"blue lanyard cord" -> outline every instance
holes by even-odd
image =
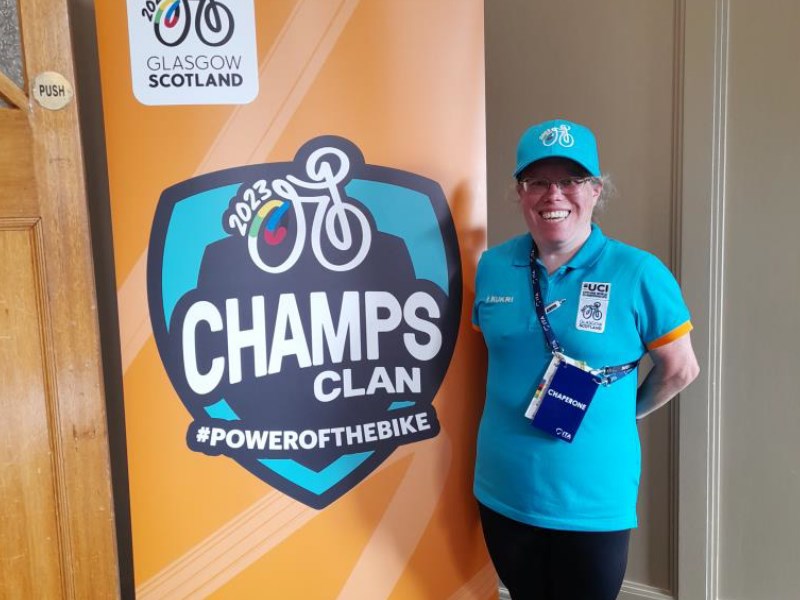
[[[605,367],[592,371],[596,381],[601,385],[608,386],[627,375],[635,370],[639,363],[639,359],[632,362],[612,367]]]
[[[537,248],[534,241],[530,255],[530,266],[533,295],[533,302],[537,317],[549,347],[553,353],[564,353],[563,348],[558,341],[546,314],[536,265],[537,253]],[[622,378],[635,370],[640,360],[637,360],[626,364],[592,370],[598,384],[607,386]]]
[[[548,346],[554,354],[563,352],[563,348],[559,343],[553,331],[546,314],[540,286],[536,264],[537,249],[534,242],[530,254],[530,266],[533,294],[534,307],[541,327],[547,341]]]

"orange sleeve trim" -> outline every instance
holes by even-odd
[[[658,348],[678,339],[689,333],[693,328],[691,321],[687,321],[666,334],[647,344],[647,349],[652,350]]]

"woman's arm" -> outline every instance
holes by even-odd
[[[649,353],[653,363],[653,367],[639,388],[637,394],[636,418],[640,419],[656,410],[665,404],[690,384],[699,375],[699,367],[691,344],[690,333],[676,340],[652,350]]]

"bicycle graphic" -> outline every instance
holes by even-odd
[[[289,271],[304,251],[308,229],[303,203],[316,205],[311,224],[310,236],[312,252],[319,263],[326,269],[336,272],[348,271],[358,266],[365,258],[369,250],[372,234],[368,219],[360,208],[343,200],[339,185],[349,174],[350,160],[344,152],[335,148],[327,147],[318,149],[309,156],[306,165],[306,173],[310,181],[304,181],[292,175],[272,181],[272,189],[290,204],[296,220],[296,235],[292,249],[286,259],[280,264],[270,265],[265,262],[259,250],[259,235],[248,234],[248,249],[251,258],[258,268],[268,273],[277,274]],[[339,263],[329,259],[323,248],[323,234],[335,251],[346,253],[352,250],[359,235],[362,240],[355,254],[350,260]],[[325,194],[301,197],[296,188],[311,190],[326,190]],[[339,170],[334,172],[330,157],[335,157],[339,163]],[[270,221],[266,219],[269,209],[260,218],[265,224]],[[264,236],[270,244],[269,238],[272,233],[268,228]],[[260,222],[255,229],[263,228]],[[355,226],[356,236],[352,235]]]
[[[190,0],[161,0],[158,4],[153,0],[148,0],[142,14],[152,20],[156,37],[164,46],[173,47],[180,45],[187,37],[192,28],[192,13]],[[235,26],[232,11],[219,0],[197,0],[198,4],[194,18],[194,28],[197,36],[205,45],[213,47],[222,46],[230,40],[234,32]]]
[[[600,310],[601,302],[594,302],[594,304],[588,304],[582,307],[581,313],[584,319],[601,320],[603,316],[603,312]]]
[[[557,142],[561,146],[566,148],[574,145],[574,137],[569,132],[570,127],[566,125],[561,125],[558,127],[554,127],[547,130],[540,136],[543,145],[547,147],[552,146]]]

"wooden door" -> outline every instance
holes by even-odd
[[[24,93],[39,72],[54,71],[74,82],[66,0],[19,0],[18,8],[26,85],[20,88],[0,72],[0,94],[6,102],[0,110],[0,597],[9,599],[110,598],[118,596],[118,576],[97,316],[83,168],[75,100],[61,110],[45,110]]]

